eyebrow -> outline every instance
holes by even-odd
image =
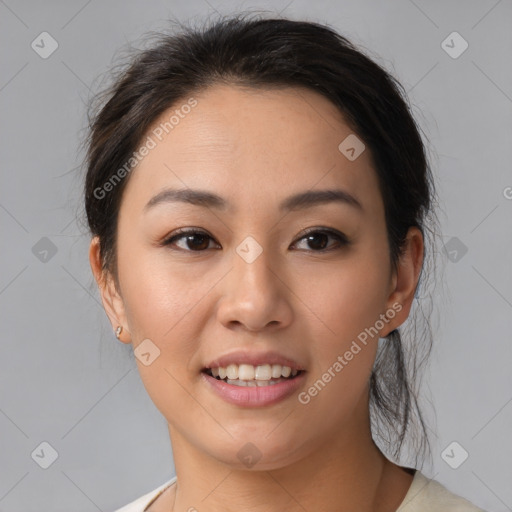
[[[320,205],[334,202],[348,205],[353,207],[360,211],[364,211],[362,204],[352,195],[347,191],[340,189],[329,189],[325,190],[311,190],[293,195],[287,198],[279,204],[279,211],[285,212],[305,209]],[[148,211],[157,205],[165,203],[180,202],[202,207],[226,211],[231,206],[225,199],[214,193],[202,190],[186,188],[187,189],[165,189],[150,199],[148,203],[144,206],[144,211]]]

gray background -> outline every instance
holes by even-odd
[[[149,30],[162,29],[168,16],[183,20],[244,9],[267,9],[291,17],[329,23],[371,53],[401,80],[408,92],[418,120],[432,144],[432,161],[441,197],[442,240],[459,254],[445,259],[445,296],[439,299],[440,315],[428,382],[437,417],[437,438],[433,438],[434,464],[425,473],[489,511],[512,511],[512,382],[510,366],[512,358],[512,199],[512,67],[512,4],[510,0],[468,1],[335,1],[218,2],[214,0],[162,1],[56,1],[0,0],[1,68],[0,88],[2,168],[0,194],[1,249],[0,306],[1,315],[0,406],[0,512],[112,510],[159,486],[175,474],[166,423],[145,392],[129,349],[114,339],[93,282],[87,257],[89,237],[79,221],[82,154],[78,145],[86,125],[84,104],[101,85],[101,75],[110,68],[117,50]],[[42,31],[48,31],[60,46],[48,59],[42,59],[30,46]],[[458,31],[470,46],[459,58],[451,58],[440,45],[451,32]],[[470,454],[458,469],[452,469],[440,455],[455,440]],[[39,465],[51,457],[51,449],[44,446],[45,457],[37,457],[46,441],[59,456],[46,470]]]

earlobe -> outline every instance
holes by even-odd
[[[102,264],[100,254],[100,243],[98,237],[94,237],[91,241],[89,252],[89,259],[92,271],[98,287],[104,309],[111,324],[114,332],[119,340],[124,343],[131,343],[129,332],[127,328],[126,314],[122,298],[115,284],[113,276],[102,268]]]
[[[409,315],[416,290],[423,262],[424,250],[423,236],[420,230],[416,227],[410,227],[406,239],[404,246],[403,253],[399,260],[397,270],[393,277],[393,287],[387,302],[388,311],[392,309],[395,313],[387,325],[382,337],[386,336],[405,322]]]

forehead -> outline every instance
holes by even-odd
[[[174,105],[156,120],[143,139],[142,144],[150,140],[153,147],[132,172],[125,194],[127,200],[141,208],[157,193],[167,187],[207,189],[231,198],[230,202],[247,207],[256,201],[279,202],[281,198],[292,193],[313,189],[342,188],[357,196],[370,208],[380,195],[370,153],[367,149],[355,161],[350,161],[339,149],[340,143],[353,133],[336,106],[319,94],[304,88],[255,89],[229,85],[217,85],[192,96],[196,106],[187,109],[182,106],[192,104],[187,97]]]

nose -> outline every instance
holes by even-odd
[[[253,331],[281,329],[291,324],[293,317],[293,310],[289,301],[293,294],[285,274],[285,269],[276,263],[277,258],[272,256],[270,250],[263,249],[259,255],[253,260],[239,255],[244,253],[233,251],[233,268],[222,282],[220,303],[217,310],[218,320],[228,329],[238,328]]]

